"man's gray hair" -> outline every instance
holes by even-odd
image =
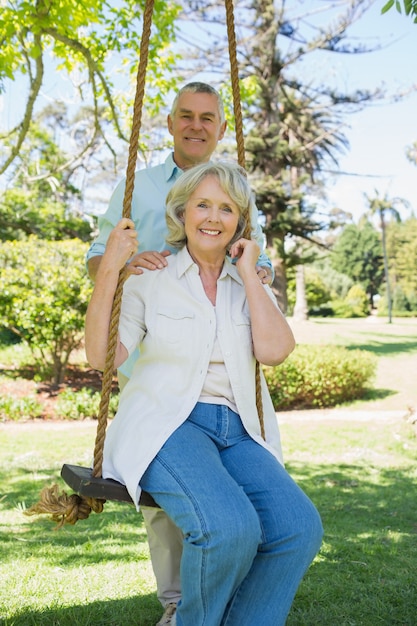
[[[192,82],[187,84],[179,90],[172,104],[170,114],[172,118],[175,114],[177,109],[179,97],[185,93],[204,93],[212,95],[216,97],[218,105],[218,110],[221,124],[225,121],[225,114],[223,102],[221,97],[217,90],[208,84],[201,82]]]

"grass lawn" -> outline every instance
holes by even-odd
[[[373,350],[379,357],[376,391],[370,393],[368,400],[355,404],[352,411],[334,412],[288,412],[280,417],[285,458],[290,472],[314,501],[322,516],[325,532],[322,549],[306,576],[296,598],[286,626],[415,626],[417,622],[417,515],[416,494],[417,472],[417,428],[406,408],[416,404],[417,322],[408,321],[387,325],[377,320],[321,320],[292,325],[299,343],[334,343]],[[93,422],[45,422],[35,423],[0,423],[0,624],[7,626],[154,626],[161,613],[150,563],[146,535],[140,514],[127,504],[107,503],[104,512],[57,532],[47,519],[25,517],[22,510],[35,501],[42,487],[58,480],[62,462],[89,464],[97,425]]]

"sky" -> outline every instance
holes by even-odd
[[[380,8],[386,1],[381,0],[351,29],[362,40],[369,43],[392,42],[379,51],[347,58],[344,54],[336,61],[332,60],[334,67],[348,87],[375,87],[383,83],[389,92],[407,92],[414,84],[415,92],[398,102],[374,104],[347,118],[348,128],[344,130],[351,148],[339,161],[340,171],[351,175],[338,174],[327,186],[328,199],[342,209],[353,214],[355,220],[366,210],[367,204],[363,194],[375,195],[375,189],[382,196],[403,198],[410,203],[417,216],[417,166],[410,163],[405,156],[406,147],[417,141],[417,26],[411,19],[392,10],[384,15],[380,15]],[[404,209],[401,216],[405,217],[410,213]]]
[[[374,6],[348,31],[360,41],[371,47],[382,45],[382,50],[360,55],[328,54],[319,60],[312,61],[313,67],[306,64],[303,71],[321,73],[333,77],[340,88],[350,91],[355,88],[371,89],[384,85],[388,93],[407,92],[414,86],[416,90],[397,103],[378,103],[366,107],[363,111],[347,116],[344,132],[350,144],[350,150],[339,158],[340,173],[329,178],[326,189],[329,204],[351,213],[356,222],[368,206],[364,194],[374,195],[376,189],[379,195],[404,198],[417,213],[417,167],[406,159],[405,148],[417,140],[417,25],[409,18],[392,10],[382,16],[380,10],[386,0],[377,0]],[[10,82],[6,93],[0,96],[0,125],[4,128],[10,127],[19,99],[19,84]],[[44,106],[48,97],[53,97],[55,87],[54,81],[45,92]],[[403,218],[410,213],[404,209]],[[56,88],[62,91],[62,85]]]

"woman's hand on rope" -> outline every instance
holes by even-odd
[[[138,247],[137,232],[134,227],[134,222],[127,218],[122,218],[111,232],[107,242],[106,248],[104,256],[108,258],[117,270],[122,269],[127,262],[135,255]]]
[[[163,269],[167,264],[166,257],[172,254],[167,249],[161,252],[153,251],[144,251],[133,256],[130,261],[127,268],[129,274],[134,274],[138,275],[143,273],[143,268],[150,270]]]

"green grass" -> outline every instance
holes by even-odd
[[[92,514],[88,520],[55,532],[54,525],[46,518],[29,518],[23,514],[24,509],[37,500],[41,488],[58,480],[60,485],[65,488],[58,475],[64,460],[89,465],[95,434],[95,423],[33,424],[0,424],[0,445],[2,452],[0,467],[0,490],[2,495],[0,506],[0,623],[9,626],[22,626],[131,624],[146,625],[155,623],[160,612],[160,606],[156,597],[145,532],[141,515],[137,514],[133,506],[108,503],[102,515]]]
[[[314,501],[322,516],[325,532],[322,549],[301,584],[286,626],[415,626],[417,622],[417,585],[416,581],[417,543],[416,491],[417,471],[417,427],[406,408],[416,406],[417,321],[401,320],[389,325],[380,320],[313,320],[301,324],[291,323],[299,343],[332,343],[369,350],[378,355],[379,362],[376,389],[367,399],[338,414],[333,412],[289,412],[280,416],[284,453],[289,471]],[[142,517],[130,505],[108,503],[103,513],[59,531],[45,518],[27,518],[22,511],[36,501],[41,487],[57,481],[65,488],[58,475],[63,462],[89,464],[93,449],[96,425],[93,421],[52,423],[0,423],[0,623],[4,626],[154,626],[162,612],[158,603]]]
[[[304,414],[293,417],[287,413],[281,426],[287,465],[291,473],[313,499],[322,515],[325,531],[323,547],[300,587],[287,626],[338,626],[415,625],[417,612],[415,565],[417,561],[417,525],[415,498],[417,440],[414,424],[402,418],[334,420],[329,419],[311,420]],[[24,508],[36,500],[41,488],[57,480],[63,461],[88,464],[95,434],[95,423],[66,423],[50,425],[9,423],[0,425],[0,490],[2,494],[0,505],[0,623],[6,626],[105,626],[154,626],[161,612],[156,596],[142,517],[130,505],[107,503],[104,512],[59,531],[45,518],[29,518],[23,515]]]

